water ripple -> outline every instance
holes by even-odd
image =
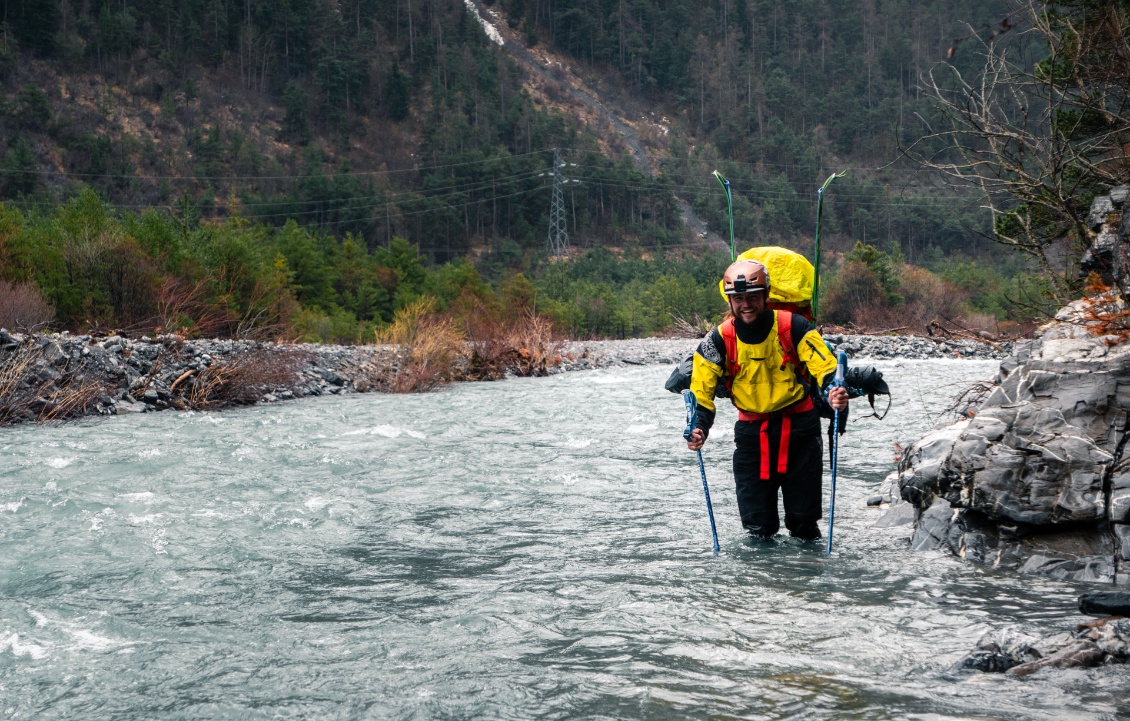
[[[641,368],[463,385],[425,396],[325,398],[231,412],[146,414],[51,428],[6,430],[0,440],[0,462],[8,471],[0,495],[0,703],[4,718],[533,718],[982,719],[1119,718],[1129,677],[1125,669],[1074,671],[1021,679],[951,672],[948,667],[987,630],[1009,625],[1037,635],[1063,631],[1074,621],[1076,585],[991,572],[938,553],[908,553],[905,529],[871,529],[877,513],[864,505],[887,471],[894,448],[928,429],[959,381],[992,374],[989,363],[926,361],[883,365],[899,399],[886,422],[859,420],[844,440],[837,501],[836,554],[828,560],[821,544],[750,541],[739,528],[730,475],[731,413],[725,410],[704,452],[723,552],[714,557],[696,463],[681,441],[682,403],[661,389],[666,368]]]

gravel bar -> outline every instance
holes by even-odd
[[[1000,360],[1011,354],[1012,343],[992,344],[962,339],[939,339],[917,336],[878,336],[829,334],[823,337],[839,350],[845,351],[854,360],[953,358],[958,359],[983,359]],[[577,341],[567,342],[563,348],[561,365],[550,372],[558,372],[620,366],[676,364],[696,348],[699,341],[685,338],[647,338],[622,340]]]
[[[84,415],[109,415],[182,408],[194,384],[207,382],[209,368],[253,355],[270,356],[291,366],[285,382],[265,380],[239,388],[237,394],[226,398],[218,405],[236,405],[377,390],[400,369],[403,359],[396,347],[304,344],[284,345],[228,340],[186,340],[175,336],[141,337],[73,335],[68,333],[23,335],[0,330],[0,366],[29,358],[18,393],[32,401],[21,413],[22,420],[33,420],[58,402],[61,390],[82,380],[96,382],[100,389],[97,401],[85,409]],[[699,341],[683,338],[649,338],[641,339],[566,342],[561,347],[561,364],[549,367],[548,373],[615,367],[676,364],[695,349]],[[1012,351],[1009,344],[992,345],[973,341],[902,336],[828,336],[827,340],[857,360],[899,358],[941,358],[1002,359]],[[0,404],[11,402],[11,398],[0,398]]]

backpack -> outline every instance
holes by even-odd
[[[738,260],[755,260],[766,267],[771,281],[767,307],[778,311],[778,334],[786,360],[792,364],[798,375],[798,379],[807,389],[822,417],[832,418],[833,412],[826,402],[819,388],[797,356],[791,334],[792,313],[798,313],[813,323],[811,305],[814,283],[814,267],[804,256],[786,248],[775,246],[753,247],[737,256]],[[887,395],[890,409],[890,390],[879,371],[872,366],[849,366],[845,385],[851,398],[867,396],[874,416],[881,419],[886,415],[886,410],[881,414],[875,410],[874,395]],[[681,360],[664,384],[667,390],[678,394],[690,387],[694,351]],[[722,383],[716,390],[716,397],[730,398],[729,383]],[[724,290],[723,282],[719,281],[720,293]],[[834,356],[835,349],[829,345],[829,350]]]

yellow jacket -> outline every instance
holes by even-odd
[[[796,370],[786,362],[778,333],[778,311],[770,311],[773,315],[770,330],[760,342],[744,342],[740,329],[735,339],[738,371],[731,383],[732,402],[740,409],[753,413],[768,413],[782,410],[805,398],[807,391],[797,377]],[[716,410],[714,401],[718,383],[722,381],[727,369],[725,342],[719,329],[715,328],[703,340],[694,356],[691,386],[699,405],[711,411]],[[802,315],[794,314],[791,335],[795,342],[796,355],[822,389],[835,370],[836,360],[821,336]]]

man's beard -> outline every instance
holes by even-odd
[[[735,322],[748,326],[755,326],[764,321],[765,316],[770,310],[766,307],[761,309],[750,323],[745,322],[742,318],[741,314],[734,311],[734,310],[731,306],[731,313],[733,314]]]

